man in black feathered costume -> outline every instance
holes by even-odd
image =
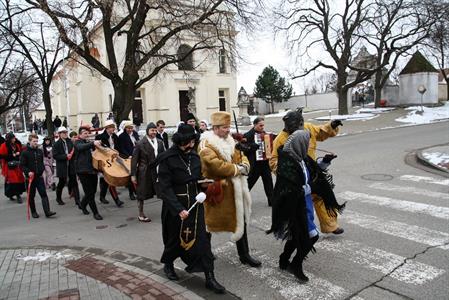
[[[326,179],[323,172],[316,162],[307,155],[310,134],[306,131],[297,129],[288,139],[285,145],[279,149],[279,156],[277,170],[277,179],[273,195],[272,226],[268,233],[274,233],[276,238],[286,240],[283,252],[280,256],[279,265],[281,269],[287,269],[290,265],[295,276],[303,283],[308,282],[308,277],[303,273],[302,262],[310,251],[314,250],[313,245],[318,239],[318,232],[313,221],[314,212],[311,194],[316,193],[323,198],[326,207],[331,214],[343,211],[345,204],[339,205],[336,200],[332,187]],[[289,260],[295,250],[296,254],[291,264]]]

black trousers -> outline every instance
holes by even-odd
[[[109,186],[109,185],[102,176],[99,181],[100,183],[100,197],[105,198],[108,190],[109,190],[110,193],[114,201],[117,201],[118,199],[118,194],[116,188],[113,186]]]
[[[269,204],[271,205],[271,200],[273,192],[273,183],[271,173],[271,168],[270,170],[268,159],[263,161],[256,161],[251,167],[248,177],[248,186],[250,191],[259,178],[262,177],[263,184],[266,196]]]
[[[84,192],[84,196],[81,202],[81,206],[84,210],[88,204],[93,214],[98,214],[98,210],[95,201],[95,195],[98,183],[98,179],[97,174],[78,174],[78,178],[79,178],[83,188]]]
[[[36,190],[37,190],[41,198],[43,207],[45,213],[48,213],[49,209],[48,201],[48,197],[46,191],[45,183],[43,177],[41,176],[39,177],[35,177],[32,182],[30,187],[29,200],[30,208],[31,212],[36,212],[35,201]],[[29,184],[29,181],[27,181],[27,184]]]
[[[61,199],[64,186],[68,183],[68,189],[69,193],[74,193],[75,200],[78,201],[80,197],[79,192],[78,185],[76,177],[76,175],[69,175],[69,178],[65,177],[59,177],[59,180],[57,185],[56,192],[57,199]]]

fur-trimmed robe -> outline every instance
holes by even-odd
[[[244,163],[249,167],[248,159],[235,148],[235,141],[230,135],[225,139],[219,137],[212,132],[208,132],[208,134],[202,136],[202,140],[199,146],[199,153],[201,160],[203,176],[210,179],[221,180],[221,184],[224,194],[224,200],[218,204],[204,203],[205,211],[205,219],[208,232],[232,232],[231,241],[238,241],[243,236],[245,223],[249,223],[251,212],[251,196],[249,191],[246,177],[241,175],[236,164]]]

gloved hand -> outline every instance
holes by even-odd
[[[238,167],[238,169],[241,175],[247,176],[249,173],[249,169],[250,169],[248,165],[244,164],[239,164]]]
[[[339,126],[343,126],[343,124],[341,120],[334,120],[331,122],[331,126],[334,130],[335,129]]]
[[[235,148],[240,151],[247,152],[249,152],[251,149],[250,145],[248,143],[244,142],[238,142],[237,144],[236,142]]]
[[[327,154],[323,157],[322,161],[327,164],[328,164],[334,159],[338,156],[334,154]]]

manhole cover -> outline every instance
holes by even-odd
[[[122,228],[127,226],[127,224],[121,224],[117,226],[115,227],[117,228]]]
[[[388,181],[393,179],[393,177],[392,175],[384,174],[366,174],[361,176],[362,179],[372,181]]]
[[[95,229],[104,229],[108,227],[108,225],[100,225],[95,227],[97,228]]]

